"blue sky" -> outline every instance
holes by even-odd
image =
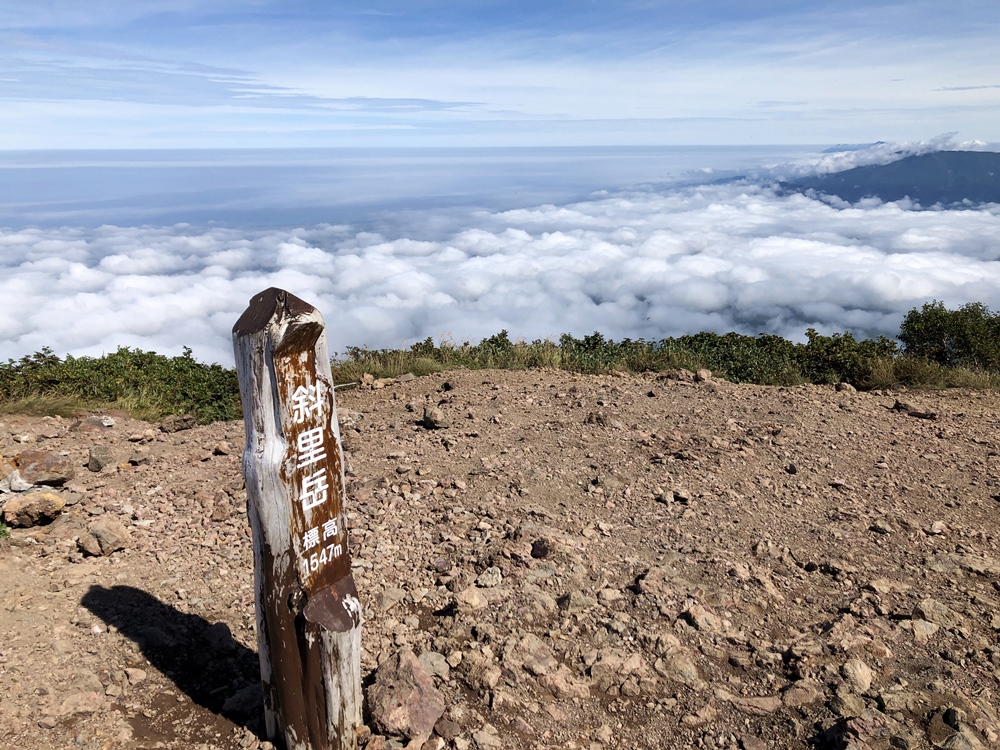
[[[992,0],[933,2],[740,0],[494,2],[434,0],[280,0],[8,0],[0,5],[0,149],[364,146],[422,146],[839,143],[920,139],[955,130],[961,139],[1000,140],[1000,3]]]

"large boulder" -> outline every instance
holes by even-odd
[[[166,433],[172,433],[193,428],[197,426],[197,421],[194,415],[190,414],[182,415],[170,415],[163,420],[159,426],[160,430]]]
[[[124,549],[129,539],[127,531],[120,522],[106,516],[102,516],[91,525],[85,534],[80,537],[79,544],[83,551],[92,556],[107,556],[116,551]]]
[[[394,738],[407,739],[408,746],[419,747],[429,737],[435,724],[444,713],[445,703],[443,695],[434,687],[433,682],[411,649],[402,649],[381,664],[375,672],[375,680],[367,695],[373,727],[381,734]]]
[[[64,496],[56,492],[41,490],[13,496],[3,504],[3,517],[6,524],[17,527],[30,527],[51,522],[59,515],[66,504],[66,500]]]
[[[30,450],[21,453],[18,457],[18,468],[21,478],[30,484],[39,485],[59,486],[64,484],[74,476],[76,470],[70,457],[54,451]]]

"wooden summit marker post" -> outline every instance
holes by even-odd
[[[255,296],[232,330],[246,432],[246,447],[243,459],[254,548],[256,617],[267,735],[272,740],[283,739],[288,750],[353,750],[356,746],[362,706],[360,671],[361,610],[351,571],[344,511],[345,496],[340,438],[323,318],[314,307],[283,290],[271,288]]]

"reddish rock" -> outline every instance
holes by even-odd
[[[375,680],[367,695],[371,712],[372,726],[382,735],[409,740],[410,746],[419,747],[429,737],[435,724],[444,713],[445,705],[444,696],[434,687],[432,679],[423,668],[411,649],[402,649],[382,663],[375,672]]]
[[[21,478],[30,484],[58,486],[63,484],[74,476],[75,470],[72,462],[69,457],[53,451],[32,450],[22,452],[18,457],[18,467]]]

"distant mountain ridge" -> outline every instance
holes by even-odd
[[[973,203],[1000,203],[1000,153],[972,151],[941,151],[932,153],[910,156],[888,164],[857,167],[840,172],[797,179],[782,183],[785,189],[799,191],[811,189],[824,194],[837,196],[852,203],[868,197],[877,197],[886,202],[900,200],[907,197],[926,207],[936,204],[948,205],[969,201]]]

